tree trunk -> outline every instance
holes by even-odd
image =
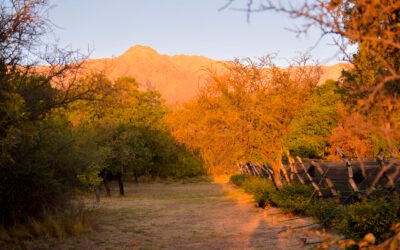
[[[96,184],[95,183],[93,187],[94,187],[95,196],[96,198],[96,202],[99,203],[100,201],[100,195],[99,186]]]
[[[299,174],[295,165],[294,166],[295,162],[294,159],[290,156],[290,152],[288,151],[286,151],[286,152],[290,166],[292,171],[299,181],[300,183],[304,185],[305,183],[303,179]]]
[[[291,183],[291,182],[290,180],[286,169],[282,163],[280,159],[278,165],[280,168],[280,169],[282,172],[284,176],[287,183]]]
[[[124,196],[124,188],[122,180],[122,176],[119,176],[118,179],[119,188],[120,192],[120,196]]]
[[[276,162],[273,162],[271,165],[273,172],[273,178],[272,178],[277,189],[280,190],[281,190],[283,186],[281,178],[281,172],[280,174],[281,169],[280,164]]]
[[[103,180],[103,183],[105,187],[107,196],[111,196],[111,192],[109,184],[107,180],[106,179],[105,177]]]

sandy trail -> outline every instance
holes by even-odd
[[[304,249],[303,240],[314,241],[319,239],[311,239],[306,229],[292,230],[284,230],[285,228],[310,224],[310,219],[304,218],[299,219],[280,213],[279,209],[271,208],[264,210],[255,207],[251,197],[223,180],[212,183],[208,182],[183,184],[163,184],[159,183],[145,184],[127,184],[125,197],[118,197],[115,187],[113,197],[102,199],[97,218],[99,225],[97,230],[78,237],[39,244],[33,249],[123,249],[212,249]],[[308,245],[308,247],[315,247],[315,245]]]

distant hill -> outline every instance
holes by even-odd
[[[173,56],[159,54],[157,51],[149,47],[137,45],[130,48],[123,54],[115,58],[97,59],[90,60],[85,64],[89,70],[99,70],[104,71],[107,76],[113,79],[123,76],[132,76],[140,83],[142,88],[152,88],[161,92],[163,96],[168,102],[173,103],[177,101],[185,101],[190,99],[196,95],[198,91],[198,87],[203,82],[207,75],[207,70],[212,69],[218,70],[222,68],[221,61],[217,61],[203,56],[177,55]],[[320,83],[328,79],[338,79],[343,68],[349,67],[349,64],[337,64],[332,66],[322,66],[323,72]]]

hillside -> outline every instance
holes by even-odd
[[[172,56],[159,54],[156,50],[146,46],[135,45],[118,57],[101,59],[95,59],[87,61],[87,68],[91,70],[100,70],[105,72],[112,80],[122,76],[131,76],[136,78],[143,88],[153,88],[161,92],[163,96],[168,102],[173,103],[177,101],[185,101],[195,96],[198,90],[198,86],[202,83],[207,75],[207,70],[212,69],[220,69],[222,66],[221,62],[202,56],[176,55]],[[328,79],[338,79],[343,68],[348,67],[348,64],[338,64],[331,66],[322,66],[323,73],[320,81],[321,83]]]

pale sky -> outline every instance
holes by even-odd
[[[94,49],[91,58],[98,58],[118,56],[133,45],[146,45],[152,47],[162,54],[178,54],[201,55],[220,60],[228,60],[238,57],[258,57],[271,53],[277,53],[282,58],[291,58],[310,49],[319,40],[319,34],[316,30],[306,37],[297,38],[296,34],[286,29],[301,25],[300,20],[293,20],[282,14],[267,12],[256,13],[251,16],[250,24],[246,22],[246,13],[231,10],[217,11],[227,0],[49,0],[54,6],[50,13],[50,19],[57,26],[54,30],[61,44],[85,51],[89,47]],[[337,50],[332,44],[331,38],[327,38],[311,51],[312,57],[324,64],[332,64],[338,61],[338,56],[332,58]]]

